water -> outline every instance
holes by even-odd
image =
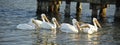
[[[26,0],[0,0],[0,45],[42,45],[46,43],[48,44],[55,43],[53,44],[66,45],[119,45],[120,43],[119,34],[120,36],[119,31],[120,33],[119,28],[120,30],[119,25],[115,24],[114,21],[114,17],[113,17],[114,15],[115,5],[110,5],[110,7],[108,7],[107,12],[107,20],[103,23],[102,24],[103,28],[99,29],[99,32],[95,33],[92,35],[85,34],[83,33],[77,34],[73,34],[59,33],[55,34],[57,35],[51,34],[53,33],[49,30],[43,30],[45,29],[37,30],[20,30],[16,28],[17,25],[22,23],[26,23],[28,22],[30,18],[37,17],[35,16],[36,14],[36,0],[28,0],[30,1]],[[82,16],[81,20],[84,22],[88,22],[89,23],[91,22],[90,18],[91,14],[91,10],[89,10],[89,4],[87,3],[83,3],[83,7],[84,7],[82,11]],[[71,15],[75,16],[75,4],[77,3],[73,2],[72,3],[71,10]],[[65,3],[64,1],[60,8],[61,9],[60,12],[63,16],[64,14]],[[72,18],[74,18],[73,16]]]

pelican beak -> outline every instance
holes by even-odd
[[[98,28],[102,28],[100,24],[96,18],[95,23],[100,27]]]
[[[80,27],[79,22],[77,22],[75,23],[79,31],[80,29],[81,31]]]
[[[57,20],[54,20],[57,26],[60,27],[60,25]]]
[[[44,20],[45,18],[47,22],[50,22],[46,16],[42,16],[44,17]]]
[[[56,35],[57,30],[56,32],[56,29],[52,28],[51,29],[54,35],[55,33]]]

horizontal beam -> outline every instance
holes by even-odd
[[[91,3],[104,4],[114,4],[116,0],[71,0],[71,2],[80,2],[87,3]],[[39,0],[42,1],[67,1],[65,0]]]

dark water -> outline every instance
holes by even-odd
[[[59,33],[55,35],[50,32],[50,30],[46,30],[42,29],[40,31],[36,30],[38,31],[32,30],[20,30],[16,28],[17,25],[22,23],[26,23],[28,22],[30,18],[37,17],[35,16],[36,14],[36,0],[0,0],[0,45],[42,45],[46,43],[50,45],[51,43],[51,42],[55,44],[64,45],[119,45],[120,43],[119,24],[115,24],[114,21],[114,17],[113,17],[114,15],[115,5],[110,5],[110,7],[108,7],[107,12],[107,18],[105,22],[103,23],[102,24],[103,28],[99,29],[99,32],[92,34],[94,35],[82,34],[84,33],[78,34],[73,34]],[[79,18],[84,22],[86,22],[90,23],[91,22],[90,18],[91,20],[91,10],[89,10],[89,4],[87,3],[81,3],[83,4],[82,17],[83,18]],[[75,4],[77,3],[73,2],[72,1],[71,11],[72,9],[71,14],[73,17],[70,18],[74,18],[75,12]],[[63,15],[64,15],[65,2],[63,2],[60,8],[60,14]],[[62,20],[64,20],[63,18]]]

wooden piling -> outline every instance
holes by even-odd
[[[92,9],[92,17],[96,17],[97,19],[98,10],[100,10],[99,15],[100,18],[105,18],[106,16],[106,14],[107,4],[102,4],[90,3],[90,9]]]
[[[100,4],[100,8],[99,17],[101,18],[105,18],[106,17],[107,5],[108,4]]]
[[[97,12],[99,8],[98,7],[99,4],[94,3],[90,3],[90,8],[92,11],[92,17],[91,15],[92,19],[94,17],[98,18],[97,17],[98,12]]]
[[[117,23],[119,22],[120,24],[120,19],[119,21],[120,17],[120,10],[118,9],[115,10],[114,18],[114,22]]]
[[[54,14],[54,1],[50,1],[49,4],[48,9],[48,13],[51,20]]]
[[[81,12],[82,10],[82,4],[79,2],[77,2],[76,7],[76,12]]]
[[[41,19],[41,16],[39,16],[43,13],[47,14],[47,12],[48,2],[46,1],[41,0],[37,0],[37,9],[36,13],[37,19]]]
[[[60,10],[61,1],[55,1],[54,9],[55,11],[56,12]]]
[[[120,10],[120,0],[116,0],[115,7],[116,5],[116,10]]]
[[[106,8],[101,8],[99,14],[100,19],[101,18],[105,18],[106,16]]]
[[[39,10],[41,10],[40,6],[41,8],[40,4],[40,0],[37,0],[37,8],[36,15],[39,16],[39,15],[41,11]]]
[[[66,4],[65,11],[65,17],[70,17],[70,6],[71,0],[66,0]]]
[[[117,23],[119,23],[117,25],[120,23],[120,19],[119,21],[120,17],[120,0],[116,0],[115,7],[116,5],[116,8],[114,16],[114,22]]]
[[[97,18],[98,11],[97,13],[98,10],[96,9],[92,9],[92,19],[93,17]]]
[[[50,1],[48,7],[48,12],[50,12],[50,13],[54,11],[54,1]]]
[[[39,0],[37,0],[37,9],[36,13],[37,19],[40,19],[42,17],[40,15],[42,14],[41,9],[41,1]]]
[[[50,18],[55,17],[58,21],[60,17],[59,14],[60,16],[59,11],[61,3],[61,1],[50,1],[49,4],[48,12],[50,16],[49,15]],[[58,17],[59,17],[59,18],[58,19]]]
[[[116,4],[115,2],[116,8],[114,17],[117,18],[119,18],[120,20],[120,0],[116,0]]]
[[[76,7],[76,18],[78,22],[81,16],[82,8],[82,4],[79,2],[77,2]]]
[[[47,12],[48,2],[46,1],[41,1],[39,2],[40,4],[39,3],[40,7],[39,7],[42,13],[46,13]]]

